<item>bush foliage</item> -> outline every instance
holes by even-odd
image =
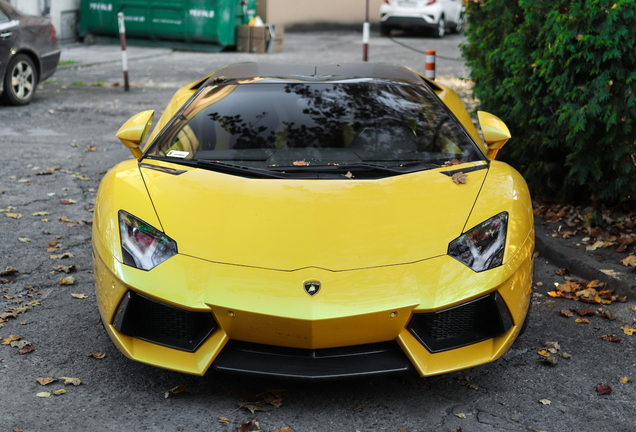
[[[621,203],[636,207],[636,33],[636,0],[471,0],[467,10],[470,25],[467,30],[467,39],[462,49],[471,69],[475,96],[480,100],[481,108],[502,118],[510,128],[513,138],[499,153],[500,157],[518,168],[535,192],[555,196],[566,202],[589,198],[594,202]]]

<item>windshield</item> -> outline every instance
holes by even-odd
[[[400,169],[411,167],[416,170],[441,166],[448,161],[471,162],[485,159],[458,121],[451,115],[430,89],[423,85],[383,80],[358,81],[352,82],[289,83],[275,82],[212,86],[203,89],[153,145],[147,156],[169,158],[176,162],[197,161],[215,162],[262,170],[289,172],[290,167],[307,171],[325,170],[329,167],[361,165]]]

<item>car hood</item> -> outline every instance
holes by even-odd
[[[252,179],[201,169],[187,169],[178,173],[141,166],[142,175],[164,232],[178,243],[178,253],[214,262],[276,270],[291,271],[309,267],[338,271],[410,263],[446,254],[449,243],[464,231],[465,225],[488,171],[486,164],[464,167],[467,175],[466,184],[455,184],[450,175],[461,170],[438,169],[394,176],[378,180],[306,180]]]

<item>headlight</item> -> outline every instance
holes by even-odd
[[[120,234],[124,264],[145,270],[150,270],[169,258],[177,254],[177,243],[150,225],[122,210],[119,210],[119,218]]]
[[[448,254],[472,269],[477,272],[486,270],[502,265],[507,231],[508,212],[502,212],[470,230],[451,242],[448,249]]]

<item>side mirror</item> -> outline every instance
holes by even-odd
[[[149,110],[140,113],[130,118],[118,131],[116,135],[128,149],[129,148],[135,158],[141,157],[142,153],[140,146],[145,139],[151,127],[154,116],[154,110]]]
[[[489,160],[494,160],[498,152],[511,137],[509,130],[503,121],[497,117],[489,113],[482,111],[478,111],[478,118],[485,142],[488,149],[487,156]]]

